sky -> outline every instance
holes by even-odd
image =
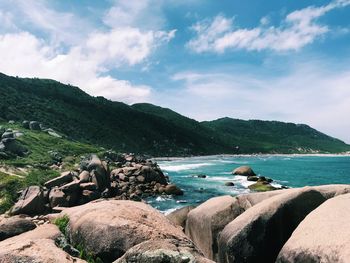
[[[220,0],[59,0],[0,0],[0,72],[13,76],[49,78],[77,86],[92,96],[103,96],[111,100],[129,103],[147,102],[172,109],[184,115],[200,121],[211,120],[226,116],[234,118],[272,120],[307,124],[321,131],[350,143],[350,0],[316,1],[274,0]]]

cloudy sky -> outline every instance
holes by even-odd
[[[308,124],[326,133],[350,142],[350,0],[336,0],[332,1],[258,0],[104,0],[95,1],[83,0],[60,1],[28,0],[0,0],[0,72],[23,77],[37,77],[50,78],[78,86],[89,94],[127,103],[149,102],[166,107],[198,120],[210,120],[225,116],[247,119],[277,120]]]

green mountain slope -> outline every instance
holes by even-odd
[[[123,152],[131,152],[155,155],[181,155],[229,152],[230,148],[223,143],[202,132],[202,127],[198,124],[196,129],[186,128],[186,124],[178,125],[162,117],[139,110],[123,103],[115,102],[99,97],[92,97],[77,88],[51,80],[31,79],[24,79],[6,76],[2,74],[0,78],[0,118],[7,120],[36,120],[61,132],[74,139],[113,148]]]
[[[181,115],[171,110],[162,108],[151,104],[136,104],[131,106],[118,102],[113,102],[101,97],[92,97],[76,87],[62,84],[53,80],[18,78],[0,74],[0,119],[7,120],[36,120],[65,134],[70,138],[79,141],[114,149],[121,152],[130,152],[162,156],[205,155],[209,154],[230,153],[277,152],[283,153],[320,151],[325,152],[341,152],[350,150],[349,146],[340,141],[324,135],[306,126],[296,126],[296,132],[292,134],[288,124],[275,125],[275,122],[261,122],[261,125],[254,125],[249,121],[241,121],[240,126],[236,123],[217,121],[201,123]],[[313,139],[311,130],[319,137]],[[239,150],[235,147],[239,145]]]
[[[247,121],[243,120],[227,118],[222,118],[217,120],[208,122],[202,122],[202,125],[212,129],[214,131],[222,134],[226,141],[231,144],[236,144],[239,148],[241,153],[261,152],[264,153],[299,153],[328,152],[332,153],[349,151],[350,146],[339,140],[324,134],[306,125],[302,124],[286,123],[275,121],[271,121],[251,120]]]

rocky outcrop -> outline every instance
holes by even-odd
[[[15,236],[34,229],[36,228],[36,225],[30,220],[18,217],[13,217],[9,218],[5,218],[0,221],[0,241],[4,240],[11,237]]]
[[[110,262],[120,257],[132,247],[145,241],[152,240],[175,239],[179,242],[191,242],[182,231],[182,229],[170,223],[165,216],[161,214],[155,209],[141,202],[111,200],[109,201],[102,201],[94,202],[84,205],[66,209],[60,215],[67,215],[69,218],[68,237],[73,245],[81,245],[94,256],[100,257],[103,261]]]
[[[149,161],[138,159],[133,156],[124,155],[116,157],[118,162],[109,159],[109,164],[95,155],[91,155],[84,159],[81,163],[79,171],[70,171],[64,172],[58,177],[44,183],[44,188],[32,186],[24,190],[21,197],[12,210],[12,214],[20,214],[20,213],[32,215],[41,213],[46,209],[50,210],[60,207],[70,207],[87,203],[100,198],[114,198],[120,200],[129,200],[140,201],[144,198],[161,194],[168,195],[182,195],[183,191],[174,184],[168,184],[167,179],[162,172],[156,163]],[[109,166],[121,166],[110,171]],[[129,163],[127,159],[134,161]]]
[[[283,191],[273,191],[275,192],[255,193],[233,197],[227,196],[215,197],[205,202],[189,212],[187,216],[186,227],[186,233],[202,251],[206,257],[215,260],[217,259],[218,247],[217,239],[220,233],[224,228],[228,224],[238,216],[248,209],[260,202],[270,197],[281,193]]]
[[[350,194],[346,194],[328,200],[308,215],[299,225],[285,244],[280,252],[276,262],[286,263],[299,262],[348,262],[350,258],[350,228],[348,227],[350,219],[350,211],[349,207],[350,201]]]
[[[253,171],[251,167],[247,166],[243,166],[239,167],[233,170],[232,173],[234,175],[250,176],[254,176],[256,175],[254,171]]]
[[[163,240],[152,240],[146,241],[135,246],[129,249],[124,255],[124,256],[114,262],[115,263],[165,263],[163,262],[170,263],[215,263],[208,259],[204,258],[198,250],[194,247],[192,243],[186,240],[168,239]]]
[[[273,262],[276,258],[283,245],[288,239],[296,227],[305,217],[309,213],[321,204],[326,200],[319,192],[309,188],[296,189],[270,198],[252,207],[229,223],[220,234],[218,247],[219,247],[218,257],[220,262],[260,262],[264,259],[264,262]]]
[[[17,262],[29,263],[34,262],[38,263],[57,262],[67,263],[74,262],[79,263],[84,261],[71,256],[56,246],[55,242],[62,234],[55,225],[47,224],[33,230],[0,242],[0,263]]]

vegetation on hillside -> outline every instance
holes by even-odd
[[[101,97],[92,97],[82,91],[78,88],[51,80],[39,79],[27,79],[12,77],[0,74],[0,117],[4,120],[36,120],[65,134],[71,139],[85,143],[92,144],[114,149],[121,152],[130,152],[155,156],[178,156],[218,154],[225,153],[229,154],[244,153],[294,153],[327,152],[333,153],[349,151],[350,147],[344,143],[321,133],[305,125],[276,122],[235,120],[226,118],[210,122],[199,122],[181,115],[169,109],[165,109],[151,104],[137,104],[130,106],[123,103],[110,101]]]

